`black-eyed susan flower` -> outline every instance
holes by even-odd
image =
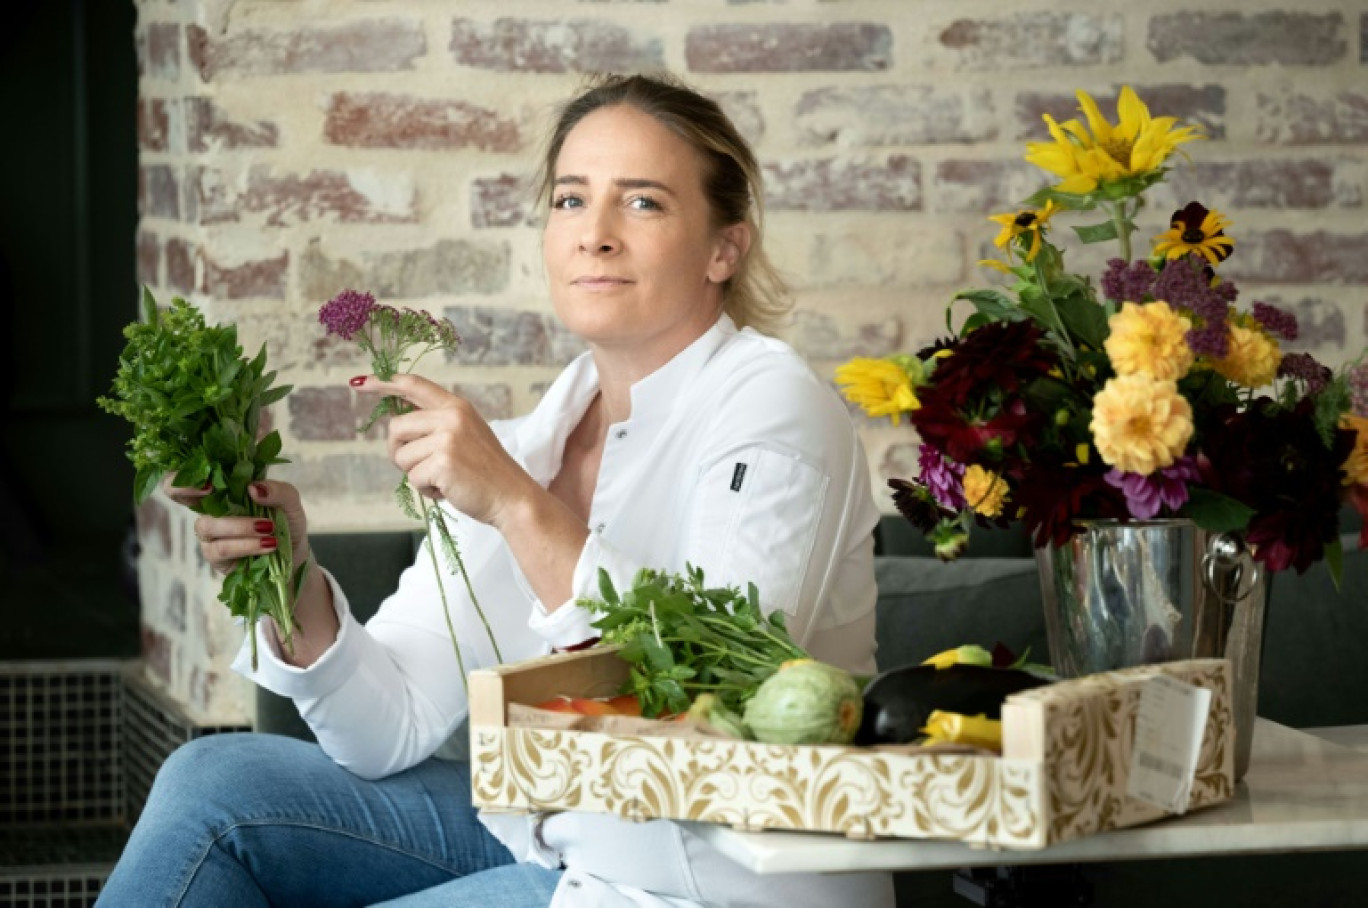
[[[1192,254],[1199,254],[1213,266],[1230,256],[1235,240],[1224,235],[1224,229],[1231,224],[1230,218],[1219,212],[1207,209],[1195,200],[1173,214],[1170,229],[1154,239],[1154,254],[1173,260]]]
[[[1002,229],[994,241],[995,246],[1000,249],[1008,248],[1013,241],[1020,237],[1029,237],[1029,244],[1024,257],[1025,262],[1032,262],[1039,252],[1044,231],[1050,218],[1060,209],[1053,200],[1047,200],[1045,207],[1038,209],[1025,209],[1020,211],[990,216],[989,220],[1001,225]]]
[[[1056,191],[1082,195],[1093,191],[1103,184],[1152,172],[1161,167],[1178,145],[1201,137],[1196,127],[1175,127],[1178,119],[1171,117],[1152,118],[1147,107],[1127,85],[1121,90],[1117,105],[1118,124],[1108,122],[1092,98],[1085,92],[1078,92],[1080,107],[1087,119],[1087,126],[1074,119],[1059,125],[1048,113],[1044,117],[1053,142],[1029,143],[1026,160],[1061,178]]]

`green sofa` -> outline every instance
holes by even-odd
[[[1028,537],[1018,529],[975,532],[967,557],[946,565],[936,560],[918,533],[897,517],[884,518],[876,534],[879,664],[882,669],[921,661],[931,654],[963,643],[1002,644],[1045,662],[1048,658],[1035,562]],[[1368,551],[1357,551],[1357,514],[1345,519],[1343,583],[1336,591],[1323,564],[1300,576],[1290,572],[1278,575],[1272,585],[1259,694],[1259,714],[1294,728],[1368,723],[1368,660],[1361,651],[1368,645]],[[1354,894],[1364,858],[1360,853],[1203,859],[1088,865],[1083,874],[1097,894],[1097,905],[1273,905],[1308,894],[1315,905],[1360,904]],[[421,534],[390,533],[318,535],[312,540],[318,559],[332,570],[347,591],[355,614],[364,622],[396,584],[399,572],[413,560]],[[897,874],[899,905],[960,907],[971,903],[952,891],[950,873]],[[291,702],[261,690],[257,696],[259,730],[311,738]]]

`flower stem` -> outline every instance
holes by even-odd
[[[1107,204],[1111,214],[1112,221],[1114,225],[1122,259],[1128,264],[1131,262],[1132,252],[1129,219],[1128,221],[1124,200]]]
[[[468,683],[458,640],[451,617],[449,606],[441,576],[441,569],[437,559],[436,550],[436,543],[430,534],[427,539],[429,552],[437,582],[440,597],[446,622],[455,653],[463,686],[468,691]],[[426,499],[420,495],[419,499],[425,521],[429,510]]]

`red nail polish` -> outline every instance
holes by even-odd
[[[260,539],[260,544],[263,549],[269,550],[273,550],[277,548],[278,542],[274,536],[267,536]]]
[[[258,533],[264,534],[271,533],[274,528],[273,521],[263,519],[255,521],[254,526],[254,530]]]
[[[252,488],[257,497],[262,498],[266,497],[268,493],[268,488],[262,483],[253,483]]]
[[[365,384],[367,376],[363,375],[354,377],[349,380],[349,384],[353,387],[359,387]]]
[[[212,481],[206,481],[200,488],[201,491],[210,491],[212,488]]]

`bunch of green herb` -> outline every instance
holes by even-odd
[[[633,580],[632,588],[619,595],[606,571],[599,570],[600,599],[579,600],[579,604],[604,615],[593,623],[606,643],[624,644],[619,656],[632,665],[629,679],[622,692],[636,694],[645,716],[684,712],[698,694],[711,693],[729,710],[737,714],[762,683],[789,660],[811,658],[790,639],[782,612],[762,613],[755,584],[749,584],[746,595],[733,588],[706,588],[702,569],[687,565],[683,575],[642,568]]]
[[[182,298],[173,299],[170,309],[161,312],[149,290],[143,290],[144,320],[125,327],[126,342],[110,397],[97,399],[98,406],[133,423],[135,433],[128,446],[128,456],[136,467],[135,503],[145,502],[168,473],[176,486],[212,489],[195,507],[209,516],[270,516],[278,545],[273,552],[250,558],[226,575],[219,597],[234,616],[245,618],[252,643],[253,668],[257,661],[255,624],[263,613],[275,619],[284,646],[292,652],[293,606],[308,565],[294,569],[288,523],[282,514],[254,503],[248,495],[248,485],[265,477],[270,466],[289,462],[280,458],[281,438],[275,430],[258,439],[262,409],[288,395],[290,386],[272,386],[276,373],[266,371],[266,346],[250,361],[245,358],[233,325],[207,326],[200,312]]]
[[[373,373],[386,382],[401,373],[411,373],[421,359],[435,351],[455,352],[461,339],[450,321],[416,310],[379,305],[372,294],[345,290],[320,308],[319,319],[327,333],[358,344],[370,357]],[[422,522],[429,533],[428,547],[448,628],[463,683],[466,675],[458,639],[451,616],[436,552],[439,546],[450,569],[461,576],[475,609],[485,628],[497,660],[502,662],[502,657],[490,625],[476,597],[457,544],[441,508],[429,504],[427,498],[416,493],[404,476],[396,489],[396,497],[405,515]],[[385,416],[408,413],[413,407],[400,396],[384,396],[376,405],[366,422],[357,431],[363,433]]]

